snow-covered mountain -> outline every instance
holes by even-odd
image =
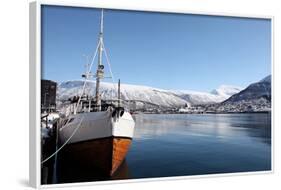
[[[242,100],[246,101],[247,100],[251,100],[255,99],[264,98],[270,101],[271,101],[271,75],[268,76],[258,82],[250,84],[247,88],[243,90],[239,93],[232,96],[223,103],[228,103],[242,101]]]
[[[258,82],[250,84],[249,86],[240,92],[236,94],[235,94],[220,104],[218,108],[216,109],[219,111],[266,111],[270,110],[271,106],[271,74]]]
[[[176,94],[182,98],[187,101],[191,104],[209,104],[222,102],[234,94],[235,94],[241,91],[243,89],[242,88],[234,86],[225,85],[221,85],[218,89],[213,90],[209,93],[205,92],[201,92],[184,90],[174,91],[175,93]]]
[[[268,75],[268,76],[259,81],[260,82],[270,83],[271,85],[271,75]]]
[[[219,88],[212,91],[211,94],[217,95],[221,97],[226,98],[226,99],[235,94],[241,91],[242,89],[241,87],[226,85],[221,85]]]
[[[127,84],[121,84],[121,98],[124,100],[131,100],[147,102],[153,104],[161,106],[170,107],[180,107],[188,104],[189,106],[189,102],[183,99],[170,91],[155,88],[146,86],[133,85]],[[66,100],[71,97],[81,94],[84,81],[70,81],[64,82],[58,85],[58,100]],[[117,84],[102,82],[100,88],[102,99],[116,99],[117,95]],[[86,90],[89,94],[94,95],[95,91],[95,81],[89,81],[86,86]]]
[[[147,107],[147,103],[153,107],[169,107],[173,108],[193,105],[195,106],[199,104],[201,105],[205,104],[206,111],[224,112],[258,111],[270,110],[271,106],[271,76],[267,76],[267,77],[257,82],[250,85],[242,91],[240,87],[223,85],[209,93],[184,90],[165,90],[146,86],[125,84],[121,84],[121,96],[123,100],[130,100],[129,106],[132,107],[132,101],[135,108]],[[73,81],[66,81],[58,85],[58,92],[57,97],[58,101],[66,100],[73,97],[81,94],[84,82],[81,80],[75,80]],[[117,95],[117,84],[102,82],[100,88],[102,99],[116,99]],[[86,87],[87,94],[95,95],[95,81],[88,81]]]
[[[165,90],[146,86],[125,84],[121,84],[121,95],[122,99],[127,100],[135,100],[147,102],[158,105],[162,106],[171,107],[177,107],[186,105],[203,104],[218,103],[224,101],[232,95],[241,91],[241,88],[232,86],[223,85],[209,93],[184,90]],[[71,97],[76,96],[82,92],[83,82],[82,80],[76,80],[63,82],[58,86],[58,100],[66,100]],[[103,99],[113,99],[117,97],[117,85],[112,83],[102,82],[100,87],[101,93]],[[89,94],[94,95],[95,91],[95,82],[90,80],[87,84],[86,89]]]

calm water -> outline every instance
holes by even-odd
[[[126,160],[112,179],[132,179],[137,178],[160,177],[190,175],[196,175],[235,172],[242,172],[271,170],[271,114],[202,114],[198,115],[182,114],[138,114],[134,116],[136,122],[135,133],[132,145],[127,155]],[[68,181],[64,180],[60,182],[69,182],[105,180],[108,179],[84,176],[80,173],[79,177]]]

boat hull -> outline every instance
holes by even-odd
[[[64,148],[63,153],[64,157],[71,158],[72,163],[81,168],[85,168],[88,170],[98,171],[104,176],[112,176],[117,170],[124,160],[131,144],[132,139],[123,137],[115,137],[107,137],[98,139],[90,140],[82,142],[69,144]]]
[[[98,112],[78,114],[69,118],[70,122],[63,126],[60,130],[59,135],[61,144],[65,144],[63,151],[64,156],[71,158],[72,164],[79,165],[80,168],[84,168],[98,170],[104,175],[108,176],[112,176],[124,160],[131,144],[135,124],[130,114],[126,111],[121,117],[112,117],[112,112],[106,111],[104,112]]]

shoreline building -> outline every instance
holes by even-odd
[[[41,79],[41,113],[48,112],[52,112],[56,110],[56,99],[57,83],[55,82],[54,81]]]

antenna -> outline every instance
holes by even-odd
[[[103,12],[104,12],[102,8],[101,10],[101,14],[100,27],[100,34],[103,34]]]

